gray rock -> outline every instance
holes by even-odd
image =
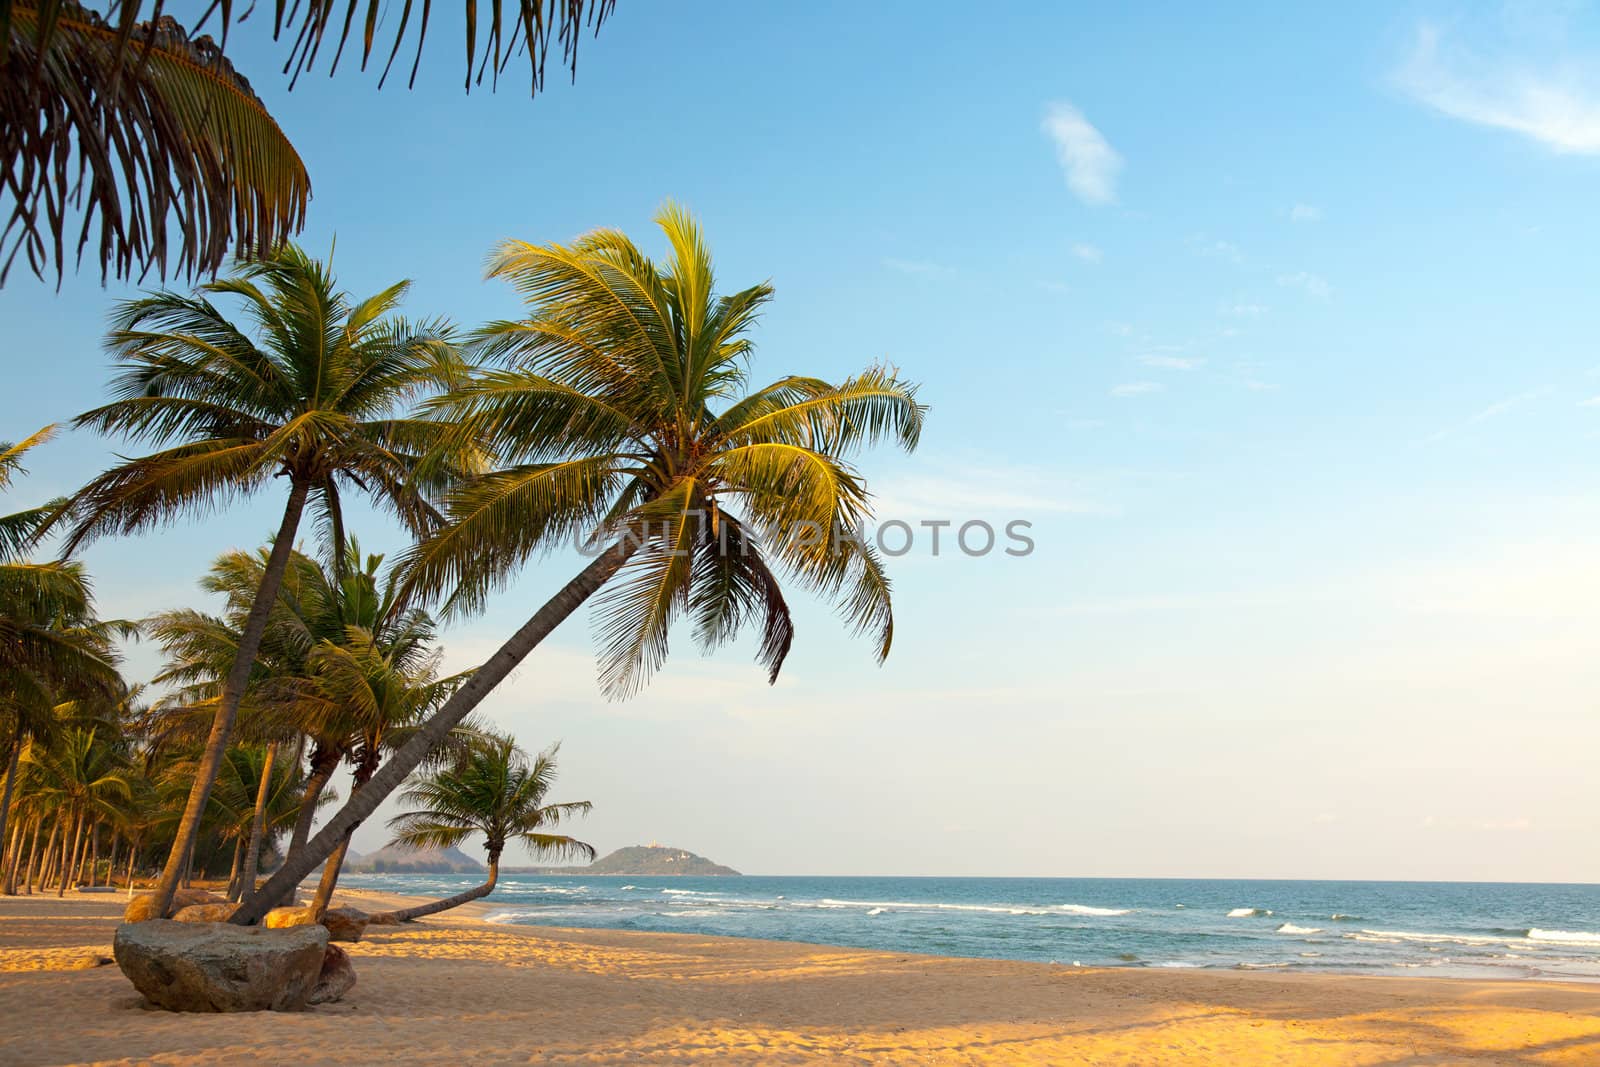
[[[308,1000],[310,1005],[338,1002],[356,983],[356,975],[348,954],[337,945],[329,944],[326,950],[318,980]]]
[[[155,897],[153,893],[139,895],[130,900],[125,909],[124,922],[135,923],[164,917],[157,913],[154,905]],[[174,895],[172,907],[175,911],[190,906],[208,904],[223,904],[227,902],[224,898],[202,890],[179,888]]]
[[[158,1007],[173,1011],[220,1012],[299,1009],[305,1006],[317,985],[328,945],[326,929],[315,925],[278,930],[218,923],[185,923],[154,919],[120,926],[113,941],[116,964],[146,999]]]

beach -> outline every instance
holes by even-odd
[[[391,1063],[1044,1064],[1591,1064],[1600,1061],[1600,986],[1570,983],[1079,967],[867,951],[740,938],[502,925],[483,921],[494,905],[480,904],[400,928],[374,928],[349,948],[360,979],[341,1003],[293,1014],[179,1015],[147,1009],[114,965],[104,965],[124,900],[120,894],[72,894],[0,899],[0,1065],[293,1063],[302,1065]],[[351,891],[337,901],[370,911],[406,900],[377,892]]]

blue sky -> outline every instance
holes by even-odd
[[[1600,879],[1591,758],[1599,743],[1600,497],[1592,486],[1600,407],[1594,251],[1600,244],[1600,13],[1586,5],[1237,5],[1204,14],[1185,5],[1011,7],[973,19],[970,5],[655,5],[625,1],[598,39],[585,39],[575,86],[558,74],[535,102],[510,78],[497,94],[461,95],[459,35],[445,12],[413,92],[349,70],[286,90],[279,49],[247,23],[232,52],[302,152],[314,181],[307,245],[327,249],[353,292],[414,278],[408,311],[471,324],[518,310],[508,289],[481,281],[482,257],[496,239],[557,240],[606,224],[648,241],[651,211],[672,197],[702,218],[728,289],[770,277],[779,295],[758,334],[757,379],[802,370],[836,378],[883,359],[920,382],[934,410],[921,452],[866,460],[885,518],[1030,520],[1038,549],[1024,559],[915,552],[897,562],[897,648],[883,669],[819,607],[804,610],[798,648],[775,689],[735,653],[702,661],[685,639],[652,689],[626,705],[604,703],[593,682],[586,620],[573,620],[492,699],[493,714],[532,746],[565,739],[564,793],[597,802],[585,832],[603,849],[656,838],[764,873],[851,873]],[[98,341],[110,300],[129,291],[82,273],[53,289],[17,274],[0,296],[13,389],[0,396],[0,435],[13,438],[97,403],[107,374]],[[231,515],[89,550],[105,610],[130,616],[189,602],[206,559],[266,536],[282,503],[269,496]],[[570,575],[572,559],[539,563],[483,616],[450,629],[452,662],[470,665]],[[107,460],[109,443],[73,434],[39,454],[25,497],[68,491]],[[367,544],[396,547],[398,534],[372,518],[357,527]]]

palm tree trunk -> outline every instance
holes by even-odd
[[[257,899],[238,908],[230,922],[247,926],[258,922],[265,911],[261,902],[275,900],[289,892],[320,862],[330,854],[415,769],[484,698],[520,664],[535,647],[607,581],[627,562],[639,545],[625,537],[601,553],[504,643],[408,742],[395,752],[375,774],[368,786],[353,794],[296,859],[291,859],[267,882]]]
[[[5,830],[10,810],[22,743],[21,715],[19,711],[18,721],[11,744],[5,772],[3,789],[0,793],[0,842],[5,841]]]
[[[229,879],[225,895],[229,901],[237,899],[236,893],[241,883],[241,874],[244,848],[246,843],[245,838],[241,836],[236,842],[235,850],[233,855]]]
[[[185,856],[192,851],[210,793],[226,750],[241,700],[272,609],[275,605],[309,490],[307,483],[296,480],[292,486],[290,496],[263,575],[240,637],[235,659],[225,680],[223,692],[174,841],[154,892],[156,911],[166,916],[185,868]]]
[[[58,812],[50,833],[45,850],[41,858],[38,887],[41,894],[45,892],[48,881],[49,870],[62,820],[62,813]],[[28,881],[28,889],[30,896],[33,892],[34,882],[34,871],[30,869]]]
[[[32,894],[32,879],[38,857],[40,838],[44,821],[43,815],[34,818],[32,825],[31,838],[26,865],[26,875],[22,884],[28,893]],[[13,872],[13,879],[9,891],[12,895],[16,892],[17,884],[16,875],[22,871]]]
[[[56,890],[58,898],[63,896],[77,864],[78,850],[81,844],[83,813],[80,809],[76,814],[72,829],[68,835],[63,837],[62,848],[62,860],[59,883]],[[70,839],[70,854],[67,848]]]
[[[100,822],[96,821],[90,831],[90,843],[88,867],[88,883],[91,888],[97,885],[98,871],[98,852]]]
[[[484,884],[456,895],[427,904],[399,910],[380,916],[373,916],[375,921],[381,918],[394,922],[408,922],[415,919],[454,908],[489,895],[495,887],[498,875],[499,853],[493,851],[489,857],[487,880]]]
[[[20,863],[22,821],[18,819],[13,826],[10,843],[5,850],[3,860],[0,860],[0,893],[11,896],[15,869]]]
[[[134,894],[134,877],[139,850],[140,838],[136,836],[130,842],[130,847],[126,877],[128,898],[132,898]]]
[[[260,850],[265,827],[266,807],[271,794],[271,782],[278,751],[278,742],[271,742],[267,747],[257,794],[247,850],[245,854],[243,870],[239,882],[240,900],[248,900],[255,892]]]
[[[341,841],[327,860],[312,905],[314,921],[320,922],[328,908],[353,836],[353,829]]]
[[[337,770],[341,756],[337,750],[326,748],[319,743],[313,751],[310,775],[307,780],[295,826],[292,832],[284,866],[291,864],[304,852],[322,793]],[[289,900],[297,887],[298,883],[280,890],[277,897],[268,899],[264,912]]]
[[[113,830],[110,840],[110,849],[107,870],[107,887],[114,888],[114,875],[121,839],[120,834]]]

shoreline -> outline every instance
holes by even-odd
[[[1600,1063],[1600,988],[1580,983],[1190,969],[1097,968],[848,949],[748,938],[490,923],[483,916],[496,905],[481,901],[409,926],[374,928],[350,949],[359,982],[343,1002],[300,1013],[202,1016],[148,1010],[114,966],[79,970],[88,955],[107,950],[123,901],[119,895],[0,898],[0,1064],[216,1064],[271,1050],[280,1061],[307,1065],[362,1063],[851,1063],[1254,1064],[1377,1065],[1407,1063]],[[371,911],[417,899],[370,890],[348,890],[336,900]]]

